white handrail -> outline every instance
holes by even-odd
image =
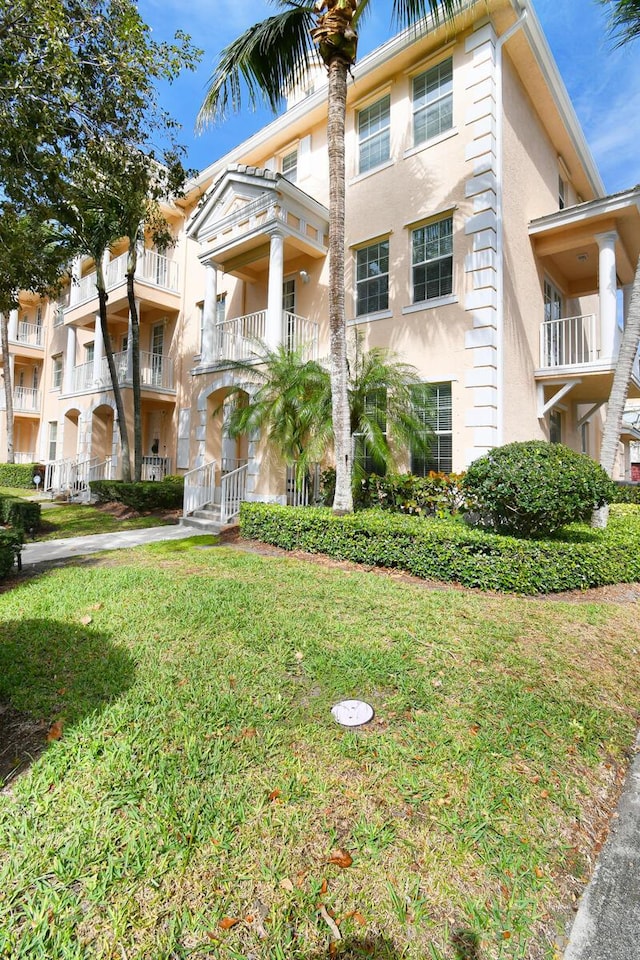
[[[240,504],[245,499],[248,464],[244,465],[222,476],[221,483],[221,504],[220,508],[221,518],[221,523],[225,524],[238,515],[240,511]]]
[[[601,353],[598,340],[598,324],[595,314],[544,321],[541,326],[540,346],[541,350],[541,368],[550,368],[581,365],[598,361]]]
[[[186,473],[184,477],[184,489],[183,516],[187,516],[214,500],[216,467],[216,461],[212,460]]]

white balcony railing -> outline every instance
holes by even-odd
[[[540,364],[542,368],[551,368],[571,366],[583,366],[600,360],[599,328],[595,314],[589,315],[558,319],[543,322],[541,326],[540,345],[541,355]]]
[[[138,257],[135,276],[137,280],[142,280],[155,286],[175,292],[179,291],[179,273],[178,264],[172,261],[164,255],[152,250],[145,250],[142,255]],[[96,272],[94,271],[81,278],[77,285],[72,286],[70,292],[70,305],[64,309],[71,308],[97,297],[96,278]],[[105,284],[108,291],[125,282],[128,254],[124,253],[108,263],[105,272]]]
[[[214,501],[216,470],[216,461],[210,461],[184,474],[184,492],[183,515],[187,516],[203,506]]]
[[[140,362],[141,387],[173,389],[173,366],[168,358],[163,355],[144,351],[140,351]],[[111,389],[111,378],[107,358],[102,357],[99,374],[95,377],[93,360],[74,367],[73,386],[74,393],[95,389]],[[122,351],[113,355],[119,384],[130,384],[129,361],[127,351]]]
[[[41,324],[35,324],[22,321],[17,324],[17,335],[13,342],[17,342],[32,346],[43,346],[43,329]]]
[[[40,390],[31,388],[18,386],[13,389],[13,406],[14,412],[40,412]],[[6,400],[4,390],[0,390],[0,410],[6,410]]]
[[[143,456],[141,466],[141,479],[144,481],[159,481],[171,473],[171,459],[166,457],[156,456]]]
[[[14,451],[14,462],[17,464],[30,464],[35,463],[35,451]]]
[[[256,341],[266,341],[267,310],[223,321],[216,327],[216,356],[218,360],[247,360],[256,356],[260,349]],[[300,351],[304,360],[318,359],[318,326],[316,322],[289,312],[283,312],[282,317],[281,340],[289,349]]]

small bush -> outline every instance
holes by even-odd
[[[471,529],[457,519],[418,518],[372,510],[338,517],[326,508],[294,508],[255,503],[242,503],[240,519],[241,532],[244,537],[257,539],[288,550],[303,550],[370,565],[398,568],[423,578],[456,582],[470,587],[528,594],[546,593],[640,580],[640,511],[634,506],[614,506],[606,530],[573,529],[556,538],[532,541]]]
[[[636,483],[618,482],[614,484],[614,497],[613,502],[619,503],[636,504],[640,504],[640,484]]]
[[[41,508],[39,503],[32,502],[16,497],[2,497],[0,500],[0,523],[23,530],[36,530],[40,527],[41,513]]]
[[[162,482],[148,481],[136,483],[132,482],[102,480],[89,482],[92,495],[99,503],[113,501],[120,502],[140,512],[162,509],[173,509],[183,506],[184,485],[182,480],[166,480]]]
[[[0,579],[4,578],[10,574],[14,566],[15,561],[20,553],[22,542],[22,538],[19,532],[15,531],[0,531]]]
[[[474,524],[517,536],[536,537],[547,535],[570,523],[588,519],[594,509],[614,499],[613,485],[603,469],[589,457],[578,453],[560,444],[553,444],[542,441],[513,442],[495,450],[473,462],[464,476],[463,487]]]
[[[364,507],[375,507],[396,512],[419,515],[433,515],[438,516],[455,515],[461,507],[463,500],[461,484],[462,475],[431,472],[425,477],[420,477],[409,474],[389,474],[385,476],[370,475],[362,481],[362,501]]]
[[[166,474],[161,482],[170,483],[180,483],[184,488],[184,477],[180,475],[174,475]]]
[[[36,489],[32,479],[37,472],[44,476],[44,469],[36,464],[16,464],[0,463],[0,487],[7,487],[31,489]]]

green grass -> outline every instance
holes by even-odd
[[[0,487],[0,496],[7,496],[25,498],[35,497],[37,493],[35,486],[30,489],[24,488],[4,487]]]
[[[632,741],[640,700],[637,617],[633,606],[553,603],[425,588],[375,573],[350,572],[311,562],[255,556],[227,548],[201,549],[198,539],[118,553],[79,567],[69,566],[19,582],[0,596],[0,698],[48,724],[60,719],[64,732],[0,797],[0,955],[19,960],[222,958],[273,960],[321,960],[334,937],[319,906],[341,923],[336,955],[394,960],[455,960],[551,957],[555,910],[577,886],[580,856],[590,849],[598,815]],[[330,705],[346,697],[362,697],[376,708],[373,722],[357,732],[341,729],[330,716]],[[348,851],[354,862],[345,869],[329,861],[336,850]]]
[[[35,540],[46,540],[115,532],[159,526],[168,522],[159,515],[146,515],[134,517],[130,519],[120,519],[93,506],[82,504],[61,504],[42,509],[42,521],[41,528],[35,535]]]

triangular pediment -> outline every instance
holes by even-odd
[[[280,175],[268,170],[244,165],[235,165],[228,168],[207,193],[193,216],[188,229],[188,234],[200,242],[217,229],[221,220],[241,213],[243,209],[266,195],[275,192],[277,183],[281,179]]]

